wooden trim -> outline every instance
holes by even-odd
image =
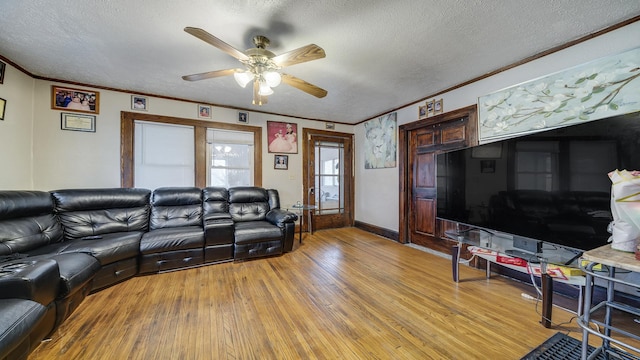
[[[240,131],[251,131],[254,135],[254,184],[257,186],[262,186],[262,128],[255,126],[223,123],[208,121],[132,112],[127,112],[123,111],[121,114],[121,187],[134,187],[134,174],[135,168],[134,163],[134,124],[135,120],[179,125],[194,126],[194,131],[195,181],[194,186],[199,187],[205,187],[207,167],[206,160],[206,132],[207,128]]]
[[[387,229],[370,224],[359,221],[355,221],[354,226],[355,227],[374,234],[396,241],[400,240],[399,239],[399,234],[398,232]]]

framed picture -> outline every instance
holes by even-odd
[[[426,102],[427,114],[427,116],[431,116],[434,115],[435,107],[435,101],[433,100]]]
[[[6,101],[7,100],[0,98],[0,120],[4,120],[4,117],[6,105]]]
[[[132,95],[131,98],[131,109],[133,110],[144,111],[148,111],[148,98],[144,96]]]
[[[248,113],[246,112],[238,112],[238,122],[241,123],[248,123]]]
[[[87,132],[96,132],[96,116],[92,115],[88,115],[71,113],[61,113],[61,129],[64,130],[80,131]]]
[[[480,161],[481,173],[495,173],[495,167],[496,161],[494,160],[482,160]]]
[[[6,66],[6,64],[2,62],[0,62],[0,84],[3,84],[5,72]]]
[[[281,122],[267,121],[268,153],[298,153],[297,132],[297,124]]]
[[[444,113],[443,112],[443,100],[442,98],[440,99],[435,101],[434,104],[434,114]]]
[[[52,89],[51,108],[55,110],[63,110],[96,114],[99,114],[99,92],[95,91],[77,89],[52,85]]]
[[[325,128],[328,130],[335,130],[335,123],[325,123]]]
[[[198,118],[211,119],[212,117],[211,110],[211,106],[198,104]]]
[[[275,155],[274,158],[274,169],[285,170],[289,169],[288,168],[288,155]]]
[[[419,119],[426,118],[427,116],[427,106],[425,105],[423,106],[419,106],[418,109],[418,117]]]

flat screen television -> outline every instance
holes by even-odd
[[[611,183],[607,174],[615,169],[640,170],[640,112],[631,114],[587,122],[535,133],[468,148],[438,154],[436,158],[437,164],[437,217],[472,227],[548,242],[580,250],[588,250],[607,244],[610,234],[607,229],[612,219],[610,200]]]

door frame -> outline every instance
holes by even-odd
[[[311,139],[312,135],[347,140],[351,145],[345,148],[345,157],[348,153],[351,158],[348,164],[350,166],[345,166],[345,171],[344,178],[349,184],[345,186],[345,210],[347,213],[347,226],[353,226],[354,220],[355,179],[354,174],[355,170],[354,165],[355,158],[353,148],[354,134],[308,128],[302,128],[302,135],[303,142],[302,151],[302,171],[303,199],[309,202],[309,189],[315,186],[315,179],[310,179],[310,166],[304,166],[310,163],[310,157],[314,147]],[[302,226],[304,231],[308,231],[308,224],[303,222]],[[312,225],[315,223],[313,215],[311,218]],[[346,175],[347,168],[351,173]],[[315,204],[315,194],[313,198]],[[314,225],[311,229],[315,229]]]
[[[398,143],[398,158],[399,180],[399,234],[398,241],[401,243],[409,243],[409,215],[412,194],[409,185],[409,176],[412,165],[409,162],[409,157],[410,151],[409,147],[410,141],[410,132],[425,127],[432,126],[436,124],[467,117],[469,122],[477,122],[477,106],[476,104],[445,113],[429,118],[412,122],[399,126]],[[477,143],[477,141],[471,140],[471,144]]]

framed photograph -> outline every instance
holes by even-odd
[[[148,111],[148,98],[144,96],[132,95],[131,98],[131,109],[133,110],[144,111]]]
[[[433,100],[426,102],[427,114],[427,116],[431,116],[434,115],[435,101]]]
[[[7,100],[0,98],[0,120],[4,120],[4,117],[6,105],[6,101]]]
[[[289,169],[288,168],[288,155],[275,155],[274,158],[274,169],[285,170]]]
[[[481,173],[495,173],[495,169],[496,161],[494,160],[482,160],[480,161]]]
[[[248,113],[246,112],[238,112],[238,122],[241,123],[248,123]]]
[[[0,84],[3,84],[5,72],[6,66],[6,64],[0,61]]]
[[[328,130],[335,130],[335,123],[325,123],[325,128]]]
[[[267,121],[268,153],[298,153],[297,132],[297,124],[281,122]]]
[[[427,106],[425,105],[423,106],[419,106],[418,109],[418,117],[419,119],[426,118],[427,116]]]
[[[443,100],[442,98],[440,99],[435,101],[434,104],[434,114],[444,113],[443,112]]]
[[[55,110],[62,110],[95,114],[99,114],[99,92],[52,85],[52,89],[51,108]]]
[[[211,110],[211,106],[207,105],[198,104],[198,118],[209,119],[213,118],[212,117]]]
[[[88,115],[71,113],[61,113],[61,129],[64,130],[78,131],[89,132],[96,132],[96,116],[92,115]]]

